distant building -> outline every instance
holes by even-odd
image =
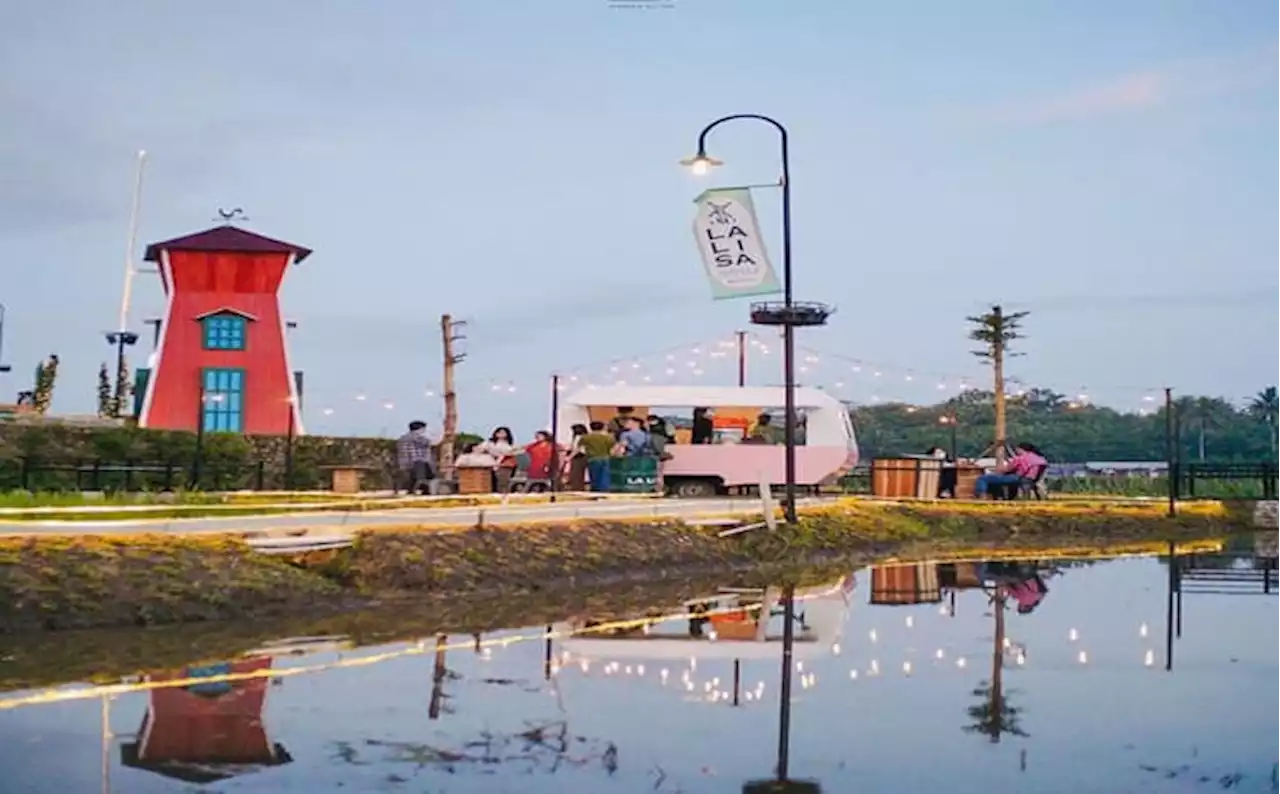
[[[305,248],[228,225],[153,244],[146,249],[145,261],[157,263],[169,303],[160,326],[158,350],[151,367],[137,371],[138,423],[141,427],[175,430],[194,430],[202,424],[204,431],[270,435],[301,432],[298,397],[288,358],[285,328],[277,293],[288,267],[305,259],[312,252]]]
[[[1080,463],[1064,463],[1050,464],[1047,475],[1054,478],[1069,477],[1106,476],[1153,477],[1166,473],[1168,466],[1166,462],[1148,461],[1092,461]]]

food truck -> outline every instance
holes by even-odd
[[[558,414],[559,442],[567,446],[572,440],[572,425],[612,421],[625,406],[637,417],[656,415],[668,419],[692,414],[693,408],[708,408],[715,432],[712,443],[691,444],[688,429],[676,428],[675,441],[666,447],[669,458],[662,462],[662,477],[667,491],[678,496],[707,496],[766,483],[777,486],[785,482],[785,445],[745,443],[750,429],[761,414],[769,414],[781,437],[785,396],[781,387],[634,386],[584,388],[561,399]],[[796,388],[797,422],[803,425],[802,443],[796,450],[797,485],[811,487],[838,479],[858,463],[858,449],[852,423],[844,403],[817,388]]]

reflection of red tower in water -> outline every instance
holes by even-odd
[[[228,225],[147,246],[145,260],[157,264],[168,300],[154,365],[137,373],[140,400],[138,422],[141,427],[175,430],[195,430],[198,419],[204,422],[205,430],[253,434],[287,434],[290,426],[290,410],[294,410],[293,429],[300,432],[294,383],[288,359],[284,324],[277,294],[290,265],[304,260],[311,252],[307,249]]]
[[[233,682],[220,682],[151,690],[148,709],[138,733],[138,741],[122,746],[123,764],[191,782],[213,782],[264,766],[284,764],[292,760],[283,747],[270,741],[263,723],[262,714],[269,678],[263,677]],[[268,656],[229,663],[148,676],[150,681],[157,682],[220,674],[240,674],[269,670],[273,661]]]

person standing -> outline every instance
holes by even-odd
[[[714,443],[714,422],[707,407],[694,407],[693,412],[691,435],[691,443],[695,445],[710,444]]]
[[[396,444],[397,462],[407,493],[435,494],[437,484],[436,463],[434,459],[434,440],[428,432],[426,422],[419,420],[409,422],[408,432],[399,437]]]
[[[493,457],[497,462],[494,471],[494,492],[501,494],[509,493],[511,480],[517,467],[516,455],[521,451],[515,446],[513,432],[507,426],[500,426],[495,428],[489,439],[481,444],[478,450]]]
[[[611,486],[610,469],[610,461],[615,442],[613,435],[609,433],[604,422],[593,421],[587,434],[581,437],[580,445],[585,457],[591,492],[608,492]]]
[[[534,441],[525,447],[524,451],[528,457],[527,477],[529,481],[545,481],[549,483],[553,475],[558,475],[557,450],[549,431],[541,430],[536,432]]]
[[[609,423],[609,431],[616,439],[620,439],[621,436],[629,427],[630,420],[634,418],[634,407],[630,406],[618,406],[616,415]]]
[[[639,457],[652,454],[650,435],[646,430],[644,420],[636,416],[628,416],[624,423],[625,428],[619,436],[618,440],[626,457]]]
[[[748,433],[747,440],[753,443],[762,444],[780,444],[776,427],[772,423],[772,416],[767,413],[761,413]]]
[[[587,467],[588,459],[583,447],[582,442],[589,431],[587,426],[582,424],[575,424],[571,426],[572,440],[569,452],[567,490],[571,492],[581,492],[586,490]]]

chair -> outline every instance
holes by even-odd
[[[1038,467],[1033,477],[1029,478],[1024,478],[1016,485],[1001,486],[1002,491],[1001,498],[1008,500],[1017,500],[1023,492],[1029,493],[1038,501],[1046,499],[1047,495],[1043,482],[1048,466],[1043,465]]]
[[[508,493],[541,493],[550,491],[551,481],[545,478],[529,478],[529,471],[530,459],[527,453],[521,452],[516,455],[516,468],[511,478]]]

